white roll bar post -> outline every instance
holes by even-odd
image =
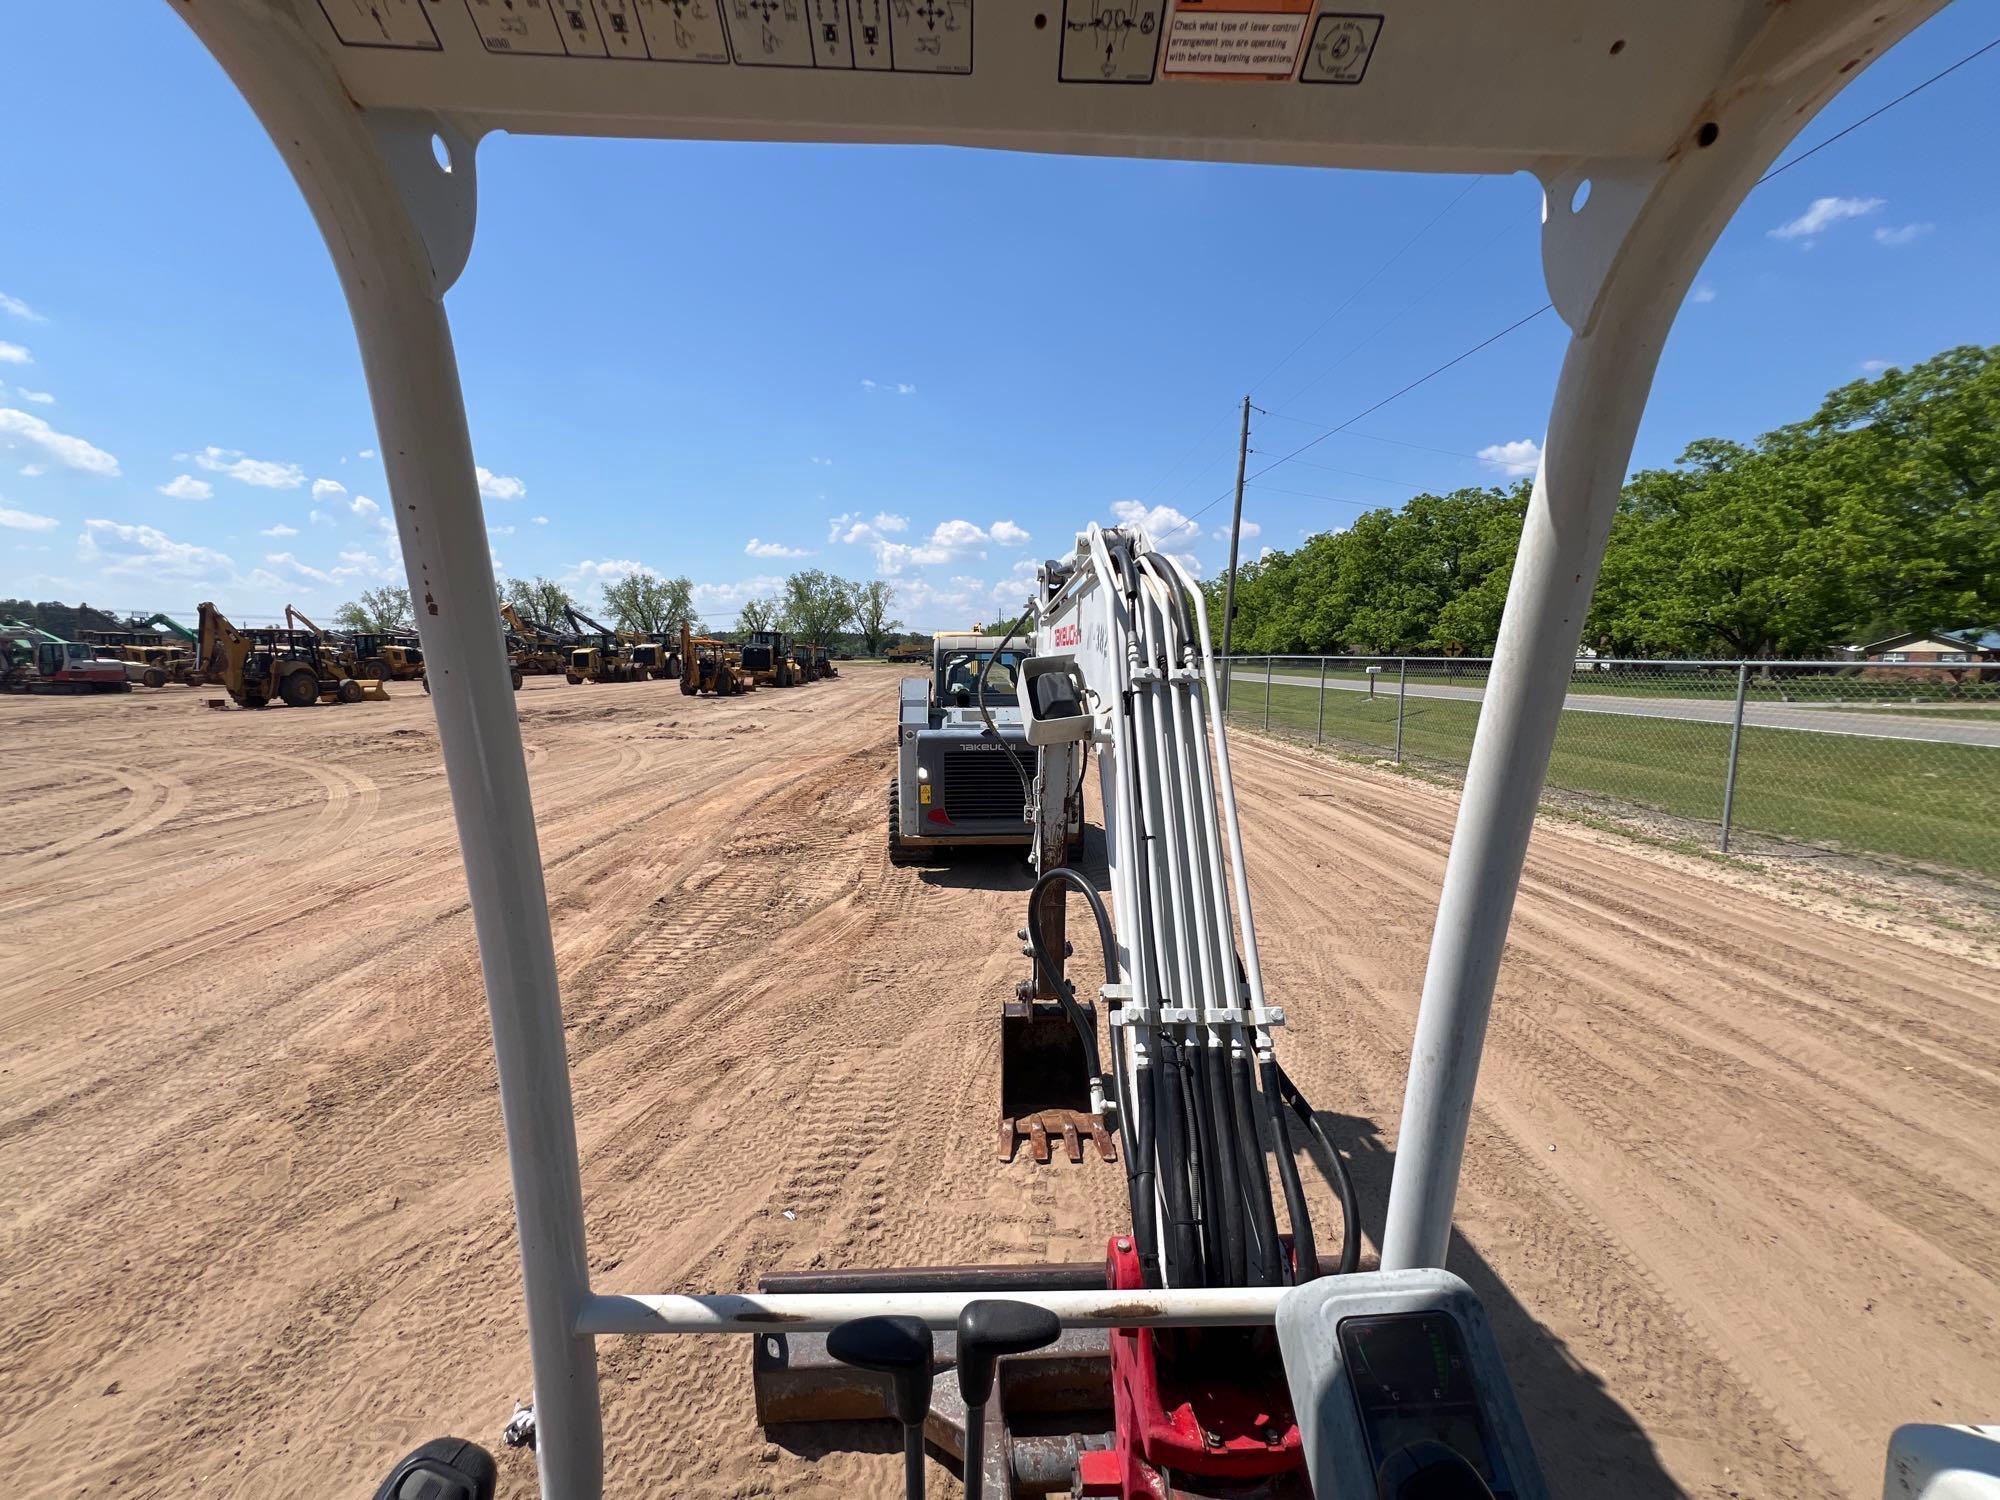
[[[475,199],[473,143],[446,119],[426,114],[358,110],[341,89],[324,55],[276,8],[176,6],[228,72],[282,153],[325,237],[355,324],[423,647],[468,883],[493,1033],[519,1234],[533,1376],[541,1493],[552,1500],[595,1500],[601,1491],[602,1443],[594,1339],[579,1328],[589,1289],[575,1130],[554,958],[533,811],[460,385],[442,298],[470,253]],[[450,153],[448,172],[432,156],[434,135]]]
[[[1442,888],[1410,1061],[1382,1252],[1384,1270],[1444,1266],[1460,1167],[1498,968],[1578,642],[1659,355],[1690,281],[1722,229],[1776,154],[1853,73],[1938,7],[1900,13],[1847,0],[1774,9],[1732,77],[1689,122],[1678,148],[1663,162],[1582,162],[1544,176],[1543,264],[1551,298],[1572,331],[1510,585]],[[1587,181],[1587,199],[1572,211],[1573,194]]]

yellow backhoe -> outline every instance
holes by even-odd
[[[288,607],[286,629],[249,632],[236,627],[210,602],[200,605],[196,657],[202,681],[222,686],[236,703],[245,708],[262,708],[275,700],[297,708],[324,702],[387,701],[388,695],[378,679],[360,680],[348,674],[315,627]],[[293,621],[303,621],[308,628],[295,628]]]

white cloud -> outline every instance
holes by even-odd
[[[1690,300],[1697,304],[1705,304],[1712,303],[1716,298],[1716,292],[1712,285],[1704,283],[1696,286],[1690,295]]]
[[[58,432],[41,418],[10,408],[0,408],[0,439],[16,439],[38,446],[51,458],[72,469],[107,477],[118,477],[122,472],[115,457],[83,439]]]
[[[864,377],[860,382],[862,388],[871,392],[875,391],[892,392],[900,396],[909,396],[918,393],[915,384],[897,381],[880,382]]]
[[[41,476],[47,472],[46,466],[38,463],[32,463],[22,466],[18,473],[23,477],[33,478]]]
[[[230,556],[207,547],[175,541],[154,527],[89,518],[78,538],[78,560],[97,566],[104,575],[130,577],[154,584],[162,580],[196,580],[221,579],[235,572]]]
[[[331,526],[336,523],[332,517],[317,509],[311,509],[308,518],[311,523]]]
[[[561,580],[567,584],[604,583],[616,582],[635,573],[647,570],[642,562],[628,559],[608,559],[603,561],[583,560],[574,565]]]
[[[0,340],[0,363],[23,365],[32,363],[32,356],[29,350],[23,346]]]
[[[911,544],[887,541],[874,533],[874,528],[866,526],[852,528],[849,539],[868,541],[873,550],[878,571],[886,576],[897,576],[910,566],[925,566],[954,561],[969,556],[985,557],[984,547],[990,539],[986,530],[966,520],[957,518],[939,523],[926,542]]]
[[[916,394],[917,388],[914,384],[899,382],[895,386],[896,394],[905,396]]]
[[[23,301],[6,293],[0,292],[0,312],[20,320],[33,324],[44,324],[48,321],[46,317],[36,311]]]
[[[298,579],[330,584],[336,581],[330,573],[302,562],[289,552],[265,554],[264,561],[269,564],[288,569]]]
[[[23,399],[31,403],[45,405],[55,404],[56,400],[52,393],[32,390],[17,387],[17,394]]]
[[[1541,446],[1534,440],[1527,438],[1489,445],[1477,450],[1476,457],[1489,468],[1509,478],[1516,478],[1534,474],[1539,466],[1542,454]]]
[[[748,600],[775,596],[784,588],[784,580],[774,576],[763,575],[724,584],[696,583],[691,590],[692,601],[697,611],[706,616],[732,615]]]
[[[482,498],[505,501],[517,500],[525,497],[527,487],[519,478],[497,474],[482,466],[475,466],[479,492]]]
[[[367,521],[374,521],[380,518],[380,507],[369,497],[357,495],[349,504],[348,508],[355,517]]]
[[[768,559],[777,558],[797,558],[811,555],[808,549],[788,547],[776,542],[765,542],[753,537],[746,545],[745,552],[749,556]]]
[[[56,518],[6,507],[0,505],[0,527],[14,530],[40,532],[54,529],[59,523]]]
[[[1866,216],[1880,209],[1887,201],[1880,198],[1849,198],[1828,196],[1815,199],[1800,216],[1768,231],[1769,237],[1781,240],[1802,240],[1808,243],[1834,225],[1845,220]]]
[[[181,474],[169,482],[157,487],[158,492],[170,498],[194,501],[211,499],[213,495],[213,487],[209,482],[197,479],[187,474]]]
[[[907,517],[897,514],[879,511],[872,519],[871,525],[878,531],[885,533],[901,533],[907,530],[910,523]]]
[[[299,535],[298,530],[282,523],[279,523],[260,531],[258,535],[274,538],[281,538]]]
[[[1203,569],[1198,558],[1191,552],[1173,550],[1175,546],[1184,547],[1200,538],[1199,526],[1177,508],[1167,505],[1146,506],[1140,501],[1127,499],[1112,502],[1111,511],[1119,525],[1140,525],[1154,543],[1178,561],[1196,578],[1202,577]]]
[[[549,524],[549,518],[542,515],[538,515],[531,518],[532,525],[543,526]]]
[[[275,489],[295,489],[304,485],[307,476],[297,464],[248,458],[239,450],[227,450],[211,445],[192,456],[197,465],[212,472],[217,472],[251,486]]]
[[[359,450],[358,458],[365,460],[373,460],[376,456],[376,450],[370,448]]]
[[[808,461],[815,466],[832,466],[834,461],[829,457],[819,456],[811,456]]]
[[[507,537],[515,534],[516,528],[513,524],[503,526],[491,526],[487,528],[490,537]]]
[[[1879,226],[1872,232],[1876,242],[1885,246],[1898,247],[1908,245],[1934,229],[1934,224],[1927,222],[1915,222],[1896,227]]]
[[[335,496],[347,493],[345,486],[335,480],[323,478],[313,480],[311,487],[311,498],[316,502]]]
[[[1881,373],[1891,367],[1891,362],[1877,358],[1871,358],[1861,362],[1861,370],[1873,374]]]
[[[1278,554],[1278,549],[1267,546],[1261,549],[1259,554],[1258,561],[1261,562],[1267,560],[1273,556]]]
[[[1244,538],[1253,538],[1261,535],[1261,526],[1252,520],[1243,520],[1240,526],[1240,535]],[[1231,532],[1227,526],[1218,526],[1211,534],[1214,539],[1227,541]]]
[[[1020,545],[1031,541],[1031,534],[1010,520],[1003,519],[993,523],[989,529],[989,535],[994,543],[1002,545]]]

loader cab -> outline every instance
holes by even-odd
[[[985,705],[989,711],[1004,709],[1017,712],[1016,686],[1021,666],[1029,652],[1010,648],[1006,650],[955,650],[939,653],[936,669],[935,702],[941,707],[977,709],[983,671]]]

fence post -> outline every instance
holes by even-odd
[[[1326,696],[1326,686],[1328,670],[1328,659],[1322,655],[1319,688],[1318,710],[1316,724],[1315,745],[1323,744],[1324,715]]]
[[[1270,724],[1272,690],[1273,658],[1267,655],[1266,691],[1263,729],[1268,732]]]
[[[1728,852],[1733,809],[1733,801],[1740,751],[1747,687],[1748,662],[1739,662],[1734,709],[1721,817],[1720,852]]]
[[[1394,760],[1397,765],[1403,764],[1403,750],[1407,663],[1407,658],[1398,658],[1398,706],[1396,722]]]

